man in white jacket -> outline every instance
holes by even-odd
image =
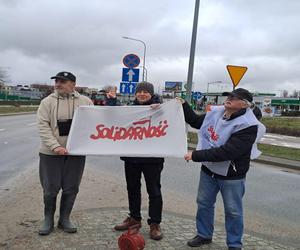
[[[60,215],[58,223],[58,227],[69,233],[73,233],[77,232],[77,228],[70,222],[70,215],[77,195],[85,164],[85,156],[74,156],[68,155],[66,144],[75,109],[82,105],[93,105],[92,101],[87,97],[82,95],[75,91],[76,76],[69,72],[61,72],[50,78],[55,80],[55,91],[46,98],[42,100],[37,113],[38,127],[39,133],[41,140],[41,145],[39,153],[40,158],[39,169],[40,181],[43,189],[44,205],[44,220],[39,232],[40,235],[49,235],[53,229],[54,223],[54,215],[56,207],[56,198],[58,193],[62,188],[62,193],[60,205]]]

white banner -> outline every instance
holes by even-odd
[[[148,106],[82,106],[77,109],[74,116],[67,144],[67,149],[71,155],[113,155],[126,156],[149,157],[177,157],[182,158],[187,152],[187,142],[184,117],[182,105],[175,100],[172,100],[160,105],[158,109],[153,109]]]

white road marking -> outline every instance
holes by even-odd
[[[5,129],[1,129],[0,127],[0,132],[3,131],[7,130]]]

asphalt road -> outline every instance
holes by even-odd
[[[30,166],[31,162],[38,157],[38,152],[39,140],[36,125],[35,116],[37,115],[33,114],[31,115],[1,116],[0,117],[0,187],[6,181],[13,177],[25,168]]]
[[[278,146],[287,147],[296,148],[300,149],[300,137],[288,136],[276,134],[268,133],[266,133],[262,139],[261,138],[260,143],[273,145]],[[189,127],[189,131],[191,132],[198,133],[198,130],[197,130],[193,128]]]
[[[289,173],[281,169],[256,163],[252,163],[251,168],[247,177],[247,188],[244,201],[245,213],[259,224],[260,223],[272,224],[274,228],[286,228],[287,232],[281,232],[288,235],[288,230],[298,231],[300,236],[300,172]],[[5,183],[19,173],[35,164],[37,168],[39,139],[38,137],[35,119],[35,115],[0,116],[0,189],[5,189]],[[182,159],[166,159],[164,170],[162,176],[162,182],[163,190],[175,192],[189,200],[194,201],[196,196],[199,177],[200,167],[198,163],[186,162]],[[90,167],[98,171],[103,171],[114,175],[118,178],[124,178],[123,164],[118,157],[108,157],[92,156],[88,157],[86,167]],[[295,246],[299,241],[274,237],[272,240],[282,243],[286,239],[291,245]]]

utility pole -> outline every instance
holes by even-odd
[[[189,64],[187,81],[187,85],[186,96],[185,100],[190,103],[191,101],[191,96],[193,80],[194,60],[195,54],[196,40],[197,34],[198,18],[199,12],[200,0],[196,0],[195,3],[194,17],[193,26],[192,37],[190,51]]]

